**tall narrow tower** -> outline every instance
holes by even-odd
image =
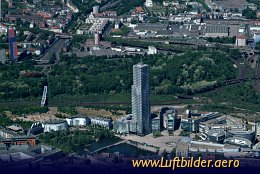
[[[8,33],[9,49],[9,55],[11,60],[15,62],[19,61],[18,60],[18,52],[16,38],[16,30],[14,28],[10,28],[8,29]]]
[[[145,64],[141,63],[140,63],[133,66],[133,75],[132,96],[132,107],[133,121],[135,121],[137,125],[137,135],[143,136],[147,134],[151,133],[151,112],[150,95],[149,74],[149,66]]]
[[[2,0],[0,0],[0,23],[2,20],[2,7],[1,6]]]

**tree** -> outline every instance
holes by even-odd
[[[255,49],[258,50],[260,50],[260,42],[256,43]]]
[[[242,15],[246,17],[248,19],[256,19],[256,11],[255,11],[250,8],[247,8],[242,11]]]
[[[155,23],[159,22],[159,18],[157,17],[151,17],[149,21],[151,23]]]
[[[56,54],[54,52],[49,61],[50,64],[54,64],[56,60]]]

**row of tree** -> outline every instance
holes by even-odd
[[[163,55],[139,56],[129,56],[114,60],[103,57],[87,57],[83,59],[79,59],[75,56],[61,56],[60,65],[53,65],[51,69],[45,69],[32,66],[30,61],[15,65],[0,65],[1,70],[0,99],[4,100],[8,99],[32,97],[41,97],[44,85],[48,84],[49,88],[48,95],[55,96],[63,94],[76,95],[98,94],[102,93],[121,92],[130,91],[132,83],[132,66],[142,60],[150,66],[150,82],[152,90],[159,94],[169,94],[184,93],[182,94],[201,92],[211,90],[210,84],[215,85],[214,81],[218,82],[223,80],[235,78],[236,74],[236,70],[233,66],[232,62],[226,57],[230,56],[222,51],[210,50],[198,51],[188,52],[178,55]],[[43,77],[25,77],[20,75],[22,70],[28,70],[42,73]],[[191,89],[197,82],[196,90]],[[207,89],[202,85],[207,84]],[[201,90],[197,88],[201,85]]]
[[[69,153],[75,151],[81,146],[89,145],[90,144],[96,141],[100,141],[106,138],[110,139],[115,138],[113,133],[108,130],[100,128],[96,128],[89,126],[86,131],[81,131],[77,130],[73,131],[65,130],[67,131],[52,131],[49,133],[44,133],[46,134],[40,136],[40,139],[41,143],[45,143],[59,148],[63,150],[65,153]]]

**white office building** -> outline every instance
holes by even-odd
[[[67,130],[68,128],[68,124],[66,120],[54,120],[52,121],[48,121],[42,124],[44,128],[44,132],[58,131],[63,130]]]
[[[66,120],[69,126],[73,126],[74,128],[74,126],[79,127],[85,127],[90,124],[90,119],[88,117],[74,116],[70,118],[66,118]]]

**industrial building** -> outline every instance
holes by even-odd
[[[212,1],[214,4],[216,8],[217,9],[223,12],[228,12],[238,10],[236,11],[241,12],[245,9],[250,8],[254,10],[256,10],[256,5],[253,3],[249,3],[245,0],[225,0],[223,1],[216,0]]]
[[[151,110],[150,95],[149,74],[149,66],[146,64],[140,63],[133,66],[133,75],[132,96],[132,109],[133,119],[137,124],[137,135],[143,136],[148,134],[151,133]]]
[[[47,121],[43,123],[44,131],[45,132],[57,131],[66,130],[68,129],[68,124],[66,120],[49,120],[51,121]]]
[[[66,120],[69,126],[76,127],[85,127],[89,125],[90,125],[91,121],[89,120],[91,119],[85,116],[76,115],[69,118],[66,118]]]
[[[205,28],[204,32],[204,36],[207,37],[225,37],[229,36],[229,27],[224,25],[207,25]]]
[[[166,24],[156,24],[140,23],[142,24],[137,24],[139,25],[133,28],[133,29],[136,34],[142,36],[150,35],[151,36],[156,36],[158,32],[167,31],[168,31],[168,27],[170,27]]]

